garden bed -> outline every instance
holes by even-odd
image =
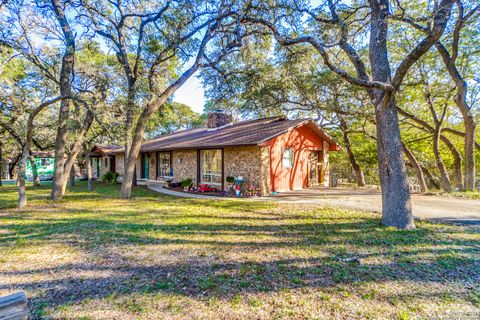
[[[187,194],[196,194],[212,196],[220,197],[241,198],[245,198],[260,197],[260,195],[253,195],[241,194],[240,196],[236,196],[234,192],[232,190],[229,194],[225,191],[218,191],[220,190],[214,191],[204,191],[206,192],[198,191],[185,191],[183,187],[169,187],[165,186],[165,188],[176,192],[179,192]]]

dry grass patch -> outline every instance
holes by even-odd
[[[132,200],[118,200],[119,187],[98,183],[95,192],[86,192],[84,184],[74,188],[61,202],[53,203],[47,200],[48,187],[28,190],[31,197],[28,208],[22,213],[10,208],[15,205],[15,188],[11,186],[2,187],[0,221],[0,295],[17,290],[26,290],[30,299],[31,318],[70,319],[363,319],[455,318],[478,319],[480,315],[480,234],[478,227],[447,225],[418,222],[416,231],[400,231],[380,225],[378,216],[372,213],[319,207],[314,205],[301,205],[240,201],[208,201],[165,197],[141,187],[135,188]]]

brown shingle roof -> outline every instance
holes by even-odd
[[[121,149],[123,153],[123,151],[122,147],[118,145],[99,144],[95,144],[90,151],[90,156],[101,156],[105,154],[111,153],[117,150],[117,149],[120,150]]]
[[[314,125],[321,136],[330,143],[336,144],[325,132],[310,120],[305,119],[289,120],[284,117],[272,117],[254,120],[244,121],[231,124],[222,127],[210,129],[206,128],[198,128],[187,130],[178,131],[167,135],[163,135],[143,143],[141,149],[142,152],[165,151],[183,149],[192,149],[211,148],[235,146],[257,145],[269,140],[290,130],[305,124]],[[122,153],[124,149],[119,149],[110,153]]]

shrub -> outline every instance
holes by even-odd
[[[119,176],[118,172],[110,171],[106,173],[102,176],[102,181],[114,184],[118,183],[117,182],[117,180]]]
[[[193,181],[192,180],[191,178],[187,178],[187,179],[182,180],[181,184],[183,187],[187,187],[191,186]]]
[[[226,180],[228,183],[233,183],[235,182],[235,178],[232,176],[228,176],[227,175]]]

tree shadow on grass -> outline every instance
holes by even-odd
[[[131,245],[133,250],[142,251],[142,245],[173,246],[178,249],[169,248],[175,256],[190,253],[175,263],[144,265],[123,259],[117,259],[123,263],[104,265],[94,263],[68,264],[53,268],[0,272],[1,277],[26,277],[30,275],[44,275],[48,280],[12,283],[0,286],[0,290],[19,289],[29,292],[43,291],[41,295],[31,295],[32,311],[39,302],[46,303],[51,309],[66,304],[75,304],[90,298],[101,299],[114,295],[168,293],[202,299],[213,296],[228,299],[239,293],[276,292],[286,289],[305,288],[331,288],[359,283],[383,283],[393,281],[408,281],[425,284],[424,296],[435,295],[428,290],[429,282],[465,284],[480,280],[479,241],[455,239],[436,235],[447,232],[450,227],[439,230],[428,224],[422,224],[414,231],[400,231],[382,227],[377,219],[371,218],[346,219],[342,221],[316,219],[308,219],[301,215],[287,218],[288,223],[279,224],[275,221],[260,221],[261,225],[253,225],[251,219],[233,216],[232,221],[222,220],[218,223],[207,223],[209,217],[193,215],[199,223],[171,222],[167,224],[120,222],[99,218],[88,218],[38,219],[30,223],[9,224],[5,226],[10,232],[0,235],[0,246],[10,247],[18,237],[26,240],[20,245],[48,243],[65,243],[94,256],[103,248],[113,245]],[[271,259],[267,261],[228,261],[199,256],[195,256],[196,248],[205,248],[213,254],[220,250],[233,250],[239,253],[260,252],[272,248],[280,252],[292,249],[307,250],[318,248],[324,254],[313,258]],[[479,233],[476,229],[463,228],[464,234]],[[383,259],[381,263],[368,263],[375,256]],[[360,258],[360,263],[345,262],[352,257]],[[97,276],[100,272],[108,275]]]
[[[228,299],[240,293],[277,292],[287,289],[306,288],[335,288],[347,285],[385,283],[392,281],[407,281],[424,285],[424,290],[416,295],[428,298],[440,293],[430,293],[429,283],[462,285],[480,282],[479,241],[468,235],[476,235],[479,231],[473,227],[454,227],[419,222],[417,230],[401,231],[383,227],[373,213],[339,215],[300,213],[283,213],[279,210],[270,210],[270,204],[253,204],[237,201],[210,201],[172,198],[152,195],[148,190],[138,190],[134,196],[146,201],[110,204],[111,208],[102,209],[100,201],[108,202],[107,191],[113,187],[106,187],[94,197],[92,193],[80,192],[67,195],[64,200],[79,206],[62,208],[59,215],[33,211],[0,216],[6,223],[0,226],[0,250],[6,252],[10,250],[59,244],[70,246],[90,257],[87,262],[66,264],[51,268],[29,268],[0,272],[0,277],[11,279],[8,284],[0,284],[0,290],[27,290],[31,299],[32,318],[38,317],[34,312],[36,304],[45,303],[51,308],[79,303],[87,299],[101,299],[116,295],[168,293],[202,299],[213,297]],[[158,249],[158,255],[165,255],[173,261],[142,263],[135,261],[135,252],[141,253],[148,247]],[[98,202],[98,208],[82,209],[82,200]],[[123,245],[131,252],[128,256],[109,248]],[[244,257],[240,259],[221,257],[224,252]],[[162,201],[164,206],[160,208],[151,205]],[[352,257],[360,259],[360,263],[350,263]],[[398,298],[405,294],[398,292]]]

